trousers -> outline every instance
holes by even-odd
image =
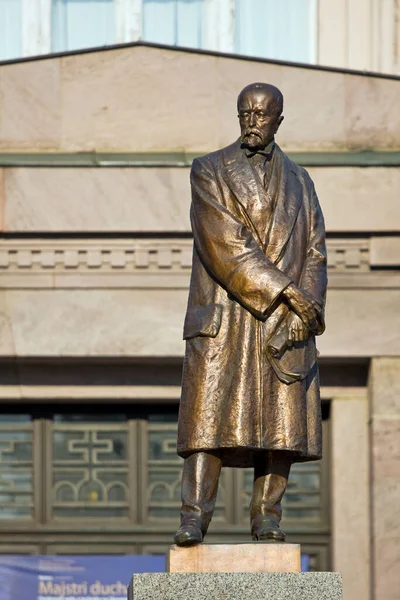
[[[205,536],[214,511],[222,462],[217,453],[205,452],[196,452],[184,460],[181,494],[182,499],[181,516],[182,523],[193,521],[199,524]],[[252,498],[250,508],[250,516],[252,524],[264,517],[271,517],[279,524],[282,514],[281,502],[285,492],[292,462],[291,452],[281,451],[260,451],[254,458],[254,477]]]

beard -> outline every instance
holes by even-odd
[[[241,140],[242,144],[250,148],[263,148],[266,144],[263,133],[253,129],[251,130],[246,130],[241,136]]]

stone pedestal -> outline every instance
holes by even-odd
[[[336,573],[150,573],[134,575],[128,590],[128,600],[260,600],[342,600],[342,585],[341,576]]]
[[[277,572],[301,572],[301,559],[300,544],[259,543],[229,544],[201,544],[187,548],[172,546],[167,555],[167,571],[173,573],[230,573],[241,572],[254,573]]]

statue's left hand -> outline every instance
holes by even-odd
[[[287,319],[286,325],[288,332],[288,345],[291,346],[297,342],[302,342],[308,339],[309,335],[309,331],[308,328],[297,314],[293,312],[291,312]]]

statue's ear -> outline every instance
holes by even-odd
[[[284,119],[284,117],[285,116],[281,115],[278,120],[277,123],[275,131],[275,134],[279,128],[281,124]]]

